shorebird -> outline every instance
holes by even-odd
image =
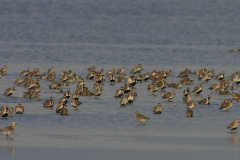
[[[49,84],[49,89],[55,89],[59,86],[56,85],[54,80],[52,80],[50,86]]]
[[[124,67],[120,68],[117,72],[117,74],[123,74],[124,72]]]
[[[201,84],[197,86],[196,86],[192,92],[196,92],[194,93],[198,94],[202,92],[202,85]]]
[[[132,88],[131,94],[135,99],[137,97],[137,93],[136,93],[134,88]]]
[[[218,90],[220,87],[220,82],[217,82],[217,84],[213,84],[210,88],[207,88],[212,91],[213,89],[214,92]]]
[[[54,103],[53,98],[51,96],[50,99],[46,101],[43,105],[45,106],[43,107],[53,107]]]
[[[123,88],[118,89],[116,91],[115,98],[121,98],[121,97],[124,93],[124,92]]]
[[[187,117],[192,117],[193,115],[193,111],[191,110],[187,110],[186,113]]]
[[[239,124],[237,123],[239,123],[239,119],[235,119],[235,121],[231,123],[230,124],[227,128],[231,130],[232,132],[232,130],[236,130],[237,129]]]
[[[153,114],[161,114],[163,110],[161,106],[161,103],[158,103],[157,106],[156,105],[153,109]]]
[[[37,95],[34,95],[33,100],[41,100],[41,97]]]
[[[31,98],[32,94],[33,96],[34,90],[29,90],[31,91],[23,92],[23,98]]]
[[[183,96],[186,97],[190,92],[189,86],[188,88],[183,91]]]
[[[167,93],[163,96],[162,95],[162,99],[167,99],[169,102],[169,100],[174,98],[175,94],[175,91],[173,89],[172,91]]]
[[[187,107],[188,109],[192,109],[195,108],[196,104],[194,100],[191,100],[187,102]]]
[[[95,71],[95,66],[88,68],[88,71],[90,71],[88,72]]]
[[[219,91],[219,94],[226,94],[224,95],[229,94],[231,93],[223,88],[222,87]]]
[[[184,84],[191,84],[192,81],[193,83],[194,79],[186,78],[185,77],[182,81],[181,79],[181,83]]]
[[[178,83],[179,84],[173,83],[168,84],[168,87],[174,87],[175,89],[182,88],[182,84],[180,79]]]
[[[218,109],[221,109],[225,111],[228,111],[232,106],[232,99],[227,99],[223,101],[221,107]]]
[[[167,85],[166,80],[165,79],[157,83],[157,85],[159,88],[160,90],[161,88],[161,92],[166,92],[164,90],[166,89]]]
[[[22,77],[20,75],[19,78],[14,81],[16,82],[13,82],[17,85],[19,85],[23,83]]]
[[[14,109],[15,108],[11,107],[8,112],[8,117],[12,116],[12,114],[14,110]]]
[[[189,94],[185,97],[183,97],[183,101],[186,103],[191,100],[191,94]]]
[[[140,122],[142,122],[142,124],[146,124],[144,123],[150,118],[148,118],[145,116],[138,113],[140,112],[136,111],[135,113],[136,115],[136,119]]]
[[[57,107],[56,109],[56,113],[59,113],[61,109],[65,108],[65,104],[66,106],[65,102],[62,101]]]
[[[15,108],[16,115],[17,114],[23,114],[24,112],[24,107],[20,104],[18,104]]]
[[[125,107],[127,105],[128,101],[127,95],[126,95],[121,99],[120,103],[121,107]]]
[[[134,103],[132,102],[136,99],[135,98],[132,94],[133,93],[129,93],[126,98],[127,98],[127,103]]]
[[[100,87],[100,88],[94,91],[91,95],[93,95],[98,98],[102,93],[102,87]]]
[[[217,75],[215,79],[221,80],[225,78],[224,77],[225,71],[223,71]]]
[[[30,75],[29,74],[29,69],[23,71],[22,70],[21,75],[26,76]]]
[[[142,80],[146,81],[150,78],[149,73],[148,71],[146,74],[142,75]]]
[[[69,87],[65,93],[64,92],[64,97],[70,98],[71,94],[70,92],[70,88]]]
[[[73,99],[71,101],[71,105],[76,108],[79,107],[80,104],[81,106],[82,102],[77,101],[79,100]]]
[[[4,95],[4,96],[8,96],[12,95],[15,89],[15,87],[11,87],[13,88],[9,88],[5,90]]]
[[[63,108],[58,112],[62,115],[69,115],[69,113],[67,109],[65,108]]]
[[[75,91],[73,95],[72,94],[72,99],[78,100],[79,98],[79,96],[78,92]]]
[[[209,105],[210,103],[210,95],[209,95],[205,98],[207,99],[203,99],[200,101],[196,101],[201,105]]]
[[[142,74],[139,74],[139,75],[136,79],[137,82],[142,82]]]
[[[62,93],[63,91],[59,85],[58,88],[56,90],[57,93]]]
[[[15,129],[15,125],[16,123],[14,120],[11,125],[11,126],[6,127],[0,130],[1,133],[2,131],[2,133],[7,135],[8,138],[9,136],[9,134],[13,133]]]
[[[45,74],[45,71],[43,74],[39,76],[39,79],[43,79],[46,80],[47,78]]]
[[[49,68],[47,72],[48,74],[55,73],[54,67],[50,67],[52,68]]]
[[[240,98],[240,94],[233,92],[232,93],[232,99],[235,99],[236,100]]]
[[[150,87],[150,91],[153,92],[151,93],[155,95],[155,92],[158,91],[158,87],[155,85],[151,85]]]
[[[6,106],[1,107],[1,114],[0,112],[1,117],[7,117],[8,115],[8,105],[4,105]]]

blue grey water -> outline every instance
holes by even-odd
[[[6,119],[0,119],[0,128],[10,125],[12,121],[16,121],[16,129],[7,140],[4,134],[0,135],[0,155],[5,158],[20,159],[31,159],[34,155],[37,159],[80,159],[128,159],[132,158],[145,159],[159,159],[159,157],[167,159],[218,159],[239,159],[238,132],[232,134],[225,127],[236,118],[240,117],[239,103],[234,101],[229,113],[218,110],[223,100],[231,97],[231,95],[221,95],[210,92],[207,88],[218,81],[213,79],[203,86],[202,98],[192,97],[196,102],[210,94],[212,103],[208,106],[197,105],[192,118],[186,118],[186,104],[182,103],[182,91],[189,86],[191,90],[200,83],[196,76],[190,75],[195,81],[190,85],[184,85],[182,89],[176,90],[176,97],[170,103],[160,98],[165,93],[157,92],[155,97],[146,89],[150,81],[136,85],[137,98],[132,105],[121,108],[119,104],[120,100],[113,97],[116,90],[124,83],[119,83],[111,86],[107,77],[103,87],[103,92],[99,99],[91,97],[79,97],[82,104],[77,112],[68,104],[69,116],[61,116],[55,113],[55,109],[51,110],[45,109],[42,105],[51,95],[55,102],[54,109],[62,95],[48,89],[49,81],[40,80],[42,101],[21,98],[26,90],[23,86],[15,86],[14,82],[23,70],[38,68],[42,74],[53,66],[57,74],[55,79],[59,81],[62,70],[71,70],[85,78],[88,73],[87,68],[95,65],[98,72],[103,68],[105,73],[112,68],[118,69],[124,66],[127,76],[135,65],[142,64],[144,69],[142,73],[150,72],[155,69],[158,71],[162,69],[167,70],[172,69],[173,75],[167,78],[168,83],[178,82],[177,74],[187,68],[193,71],[206,67],[215,69],[215,75],[224,70],[227,78],[234,72],[239,70],[239,53],[228,51],[233,48],[239,48],[240,18],[239,10],[240,0],[148,0],[119,1],[115,0],[43,0],[39,1],[25,0],[0,0],[0,67],[7,66],[7,72],[0,80],[0,104],[14,107],[20,102],[25,108],[24,115],[14,115]],[[145,125],[140,125],[135,116],[135,110],[150,118]],[[152,109],[158,102],[162,102],[163,114],[159,115],[152,115]],[[8,97],[3,96],[5,89],[14,86],[16,90],[12,96]],[[69,87],[72,93],[76,87],[76,83],[63,88],[64,92]],[[93,81],[85,80],[88,88],[93,90]],[[240,92],[237,86],[233,92]],[[170,87],[165,91],[172,91]]]

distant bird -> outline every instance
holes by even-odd
[[[24,112],[24,107],[20,104],[18,104],[15,108],[16,115],[17,114],[23,114]]]
[[[161,106],[161,103],[158,103],[157,106],[156,105],[153,109],[153,114],[161,114],[163,110]]]
[[[34,95],[33,100],[41,100],[41,97],[37,95]]]
[[[65,102],[61,102],[57,107],[56,109],[56,113],[59,113],[61,109],[65,108],[65,104],[66,106]]]
[[[173,89],[172,91],[167,93],[163,96],[162,95],[162,99],[167,99],[168,101],[174,98],[175,94],[175,91]]]
[[[120,68],[117,72],[117,74],[123,74],[124,72],[124,67]]]
[[[187,110],[186,113],[187,117],[192,117],[193,115],[193,111],[191,110]]]
[[[194,93],[198,94],[202,92],[202,85],[201,84],[197,86],[196,86],[192,92],[196,92]]]
[[[4,95],[4,96],[8,96],[12,95],[15,89],[15,87],[11,87],[13,88],[9,88],[5,90]]]
[[[220,87],[220,82],[217,82],[217,84],[213,84],[210,88],[207,88],[212,91],[212,89],[215,93]]]
[[[227,99],[223,101],[221,107],[218,109],[221,109],[225,111],[228,111],[232,106],[232,99]]]
[[[183,101],[186,103],[190,101],[191,99],[191,94],[189,94],[185,97],[183,97]]]
[[[195,108],[196,104],[194,100],[191,100],[187,102],[187,107],[188,109],[192,109]]]
[[[142,75],[142,80],[146,81],[150,78],[149,73],[148,71],[146,74]]]
[[[210,95],[209,95],[205,98],[207,99],[203,99],[200,101],[196,101],[201,105],[209,105],[210,103]]]
[[[140,122],[142,122],[142,124],[146,124],[144,123],[150,118],[148,118],[145,116],[138,113],[140,112],[136,111],[135,113],[136,115],[136,119]]]
[[[62,115],[69,115],[69,113],[67,109],[65,108],[63,108],[58,112]]]
[[[8,112],[8,117],[12,116],[12,114],[14,110],[14,109],[15,108],[11,107]]]
[[[125,107],[127,105],[128,101],[127,95],[126,95],[121,99],[120,103],[121,107]]]
[[[30,75],[29,74],[29,69],[23,71],[22,70],[21,75],[26,76]]]
[[[121,97],[124,93],[124,92],[123,88],[118,89],[116,91],[115,98],[121,98]]]
[[[102,93],[102,87],[99,88],[92,93],[91,95],[93,95],[98,98]]]
[[[69,87],[65,93],[64,92],[64,97],[70,98],[71,94],[70,92],[70,88]]]
[[[11,125],[11,126],[6,127],[0,130],[1,133],[2,131],[2,133],[7,135],[8,138],[9,136],[9,134],[13,133],[15,129],[15,125],[16,123],[14,120]]]
[[[8,105],[4,105],[6,106],[1,107],[1,111],[0,116],[3,117],[7,117],[8,115]]]
[[[57,93],[62,93],[63,91],[59,85],[58,88],[56,90]]]
[[[23,83],[22,77],[20,75],[19,78],[14,81],[16,82],[13,82],[17,85],[19,85]]]
[[[53,107],[54,103],[53,98],[51,96],[50,99],[46,101],[43,105],[45,106],[43,107]]]
[[[192,81],[193,83],[194,79],[186,78],[185,77],[182,81],[181,79],[181,83],[184,84],[191,84]]]
[[[235,119],[235,121],[231,123],[230,124],[227,128],[231,130],[232,132],[232,130],[236,130],[237,129],[239,124],[237,123],[239,123],[239,119]]]
[[[183,96],[186,97],[190,92],[189,86],[188,88],[183,91]]]
[[[225,78],[224,77],[225,71],[223,71],[217,75],[215,79],[221,80]]]
[[[73,99],[71,101],[71,105],[76,108],[79,107],[80,104],[81,106],[82,102],[77,101],[79,100]]]
[[[155,91],[156,93],[158,91],[158,87],[155,85],[151,85],[150,87],[150,91],[153,92],[151,93],[155,95]]]

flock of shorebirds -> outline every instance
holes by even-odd
[[[240,78],[239,76],[240,72],[234,72],[231,76],[232,85],[230,85],[230,80],[225,78],[225,72],[223,71],[215,76],[214,73],[214,69],[203,68],[192,73],[189,69],[186,69],[180,73],[177,77],[181,78],[178,83],[167,83],[167,77],[171,75],[172,70],[164,71],[165,70],[148,72],[142,75],[141,72],[143,69],[141,64],[137,65],[130,72],[131,76],[126,76],[124,67],[120,68],[115,73],[115,69],[110,70],[105,74],[104,73],[103,68],[100,72],[95,70],[95,66],[88,68],[89,73],[85,79],[94,81],[93,92],[86,87],[84,78],[77,76],[75,72],[69,71],[62,71],[60,81],[55,81],[56,74],[53,67],[48,69],[47,73],[40,74],[39,69],[33,69],[32,73],[28,69],[21,72],[19,78],[16,79],[14,83],[26,87],[27,91],[23,93],[23,98],[29,98],[35,100],[40,100],[41,98],[39,94],[41,92],[40,79],[51,81],[49,85],[49,89],[56,89],[56,92],[63,93],[55,112],[64,115],[69,115],[66,105],[71,96],[71,106],[78,108],[82,103],[78,100],[80,96],[94,96],[97,98],[101,96],[103,88],[100,86],[105,80],[105,76],[108,75],[110,84],[121,82],[125,82],[125,84],[116,90],[115,98],[121,98],[120,102],[120,106],[123,107],[134,102],[134,101],[137,96],[134,86],[139,82],[144,82],[152,81],[147,88],[153,94],[159,90],[163,93],[167,87],[171,87],[175,89],[179,89],[183,87],[183,85],[190,84],[195,80],[190,78],[190,74],[198,75],[198,80],[202,82],[195,87],[192,91],[188,88],[183,91],[183,102],[187,104],[187,109],[186,114],[189,118],[193,116],[193,110],[197,103],[191,99],[191,93],[198,95],[202,92],[202,85],[210,80],[214,77],[218,81],[209,88],[210,91],[219,92],[219,94],[230,94],[229,90],[233,89],[240,84]],[[232,92],[232,99],[227,99],[223,101],[219,109],[227,111],[232,107],[232,101],[236,100],[240,103],[240,94]],[[13,106],[9,109],[7,105],[1,107],[1,117],[10,117],[14,111]],[[14,132],[16,122],[13,121],[11,126],[1,129],[0,131],[8,136],[10,133]],[[60,86],[67,86],[77,81],[76,89],[72,95],[69,88],[64,93]],[[150,119],[136,111],[136,119],[143,124]],[[164,94],[161,98],[170,101],[175,97],[175,90]],[[199,105],[210,105],[210,94],[204,99],[197,101]],[[239,119],[235,119],[228,127],[231,131],[238,128]],[[163,110],[160,102],[153,109],[153,114],[161,114]],[[54,105],[54,101],[51,96],[42,106],[52,108]],[[19,103],[15,108],[16,114],[24,114],[24,107]],[[11,96],[16,88],[12,87],[5,90],[4,96]],[[0,69],[0,77],[6,73],[7,69],[6,65]],[[138,72],[139,76],[135,76]]]

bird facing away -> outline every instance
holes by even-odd
[[[140,112],[136,111],[135,113],[136,115],[136,119],[140,122],[142,122],[142,124],[146,124],[144,123],[150,118],[148,118],[145,116],[138,113]]]
[[[232,99],[227,99],[223,101],[221,107],[218,109],[221,109],[225,111],[228,111],[232,106]]]
[[[187,110],[186,113],[187,117],[192,117],[193,115],[193,111],[191,110]]]
[[[235,119],[235,121],[231,123],[230,124],[227,128],[231,130],[232,132],[232,130],[236,130],[237,129],[239,124],[237,123],[239,123],[239,119]]]
[[[157,106],[156,105],[153,109],[153,114],[161,114],[163,110],[162,111],[161,103],[158,103]]]
[[[14,120],[11,125],[11,126],[6,127],[0,130],[1,133],[2,131],[2,133],[7,135],[8,138],[10,133],[11,134],[13,131],[14,133],[15,127],[16,122]]]
[[[17,114],[23,114],[24,112],[24,107],[20,104],[18,104],[15,108],[16,115]]]

